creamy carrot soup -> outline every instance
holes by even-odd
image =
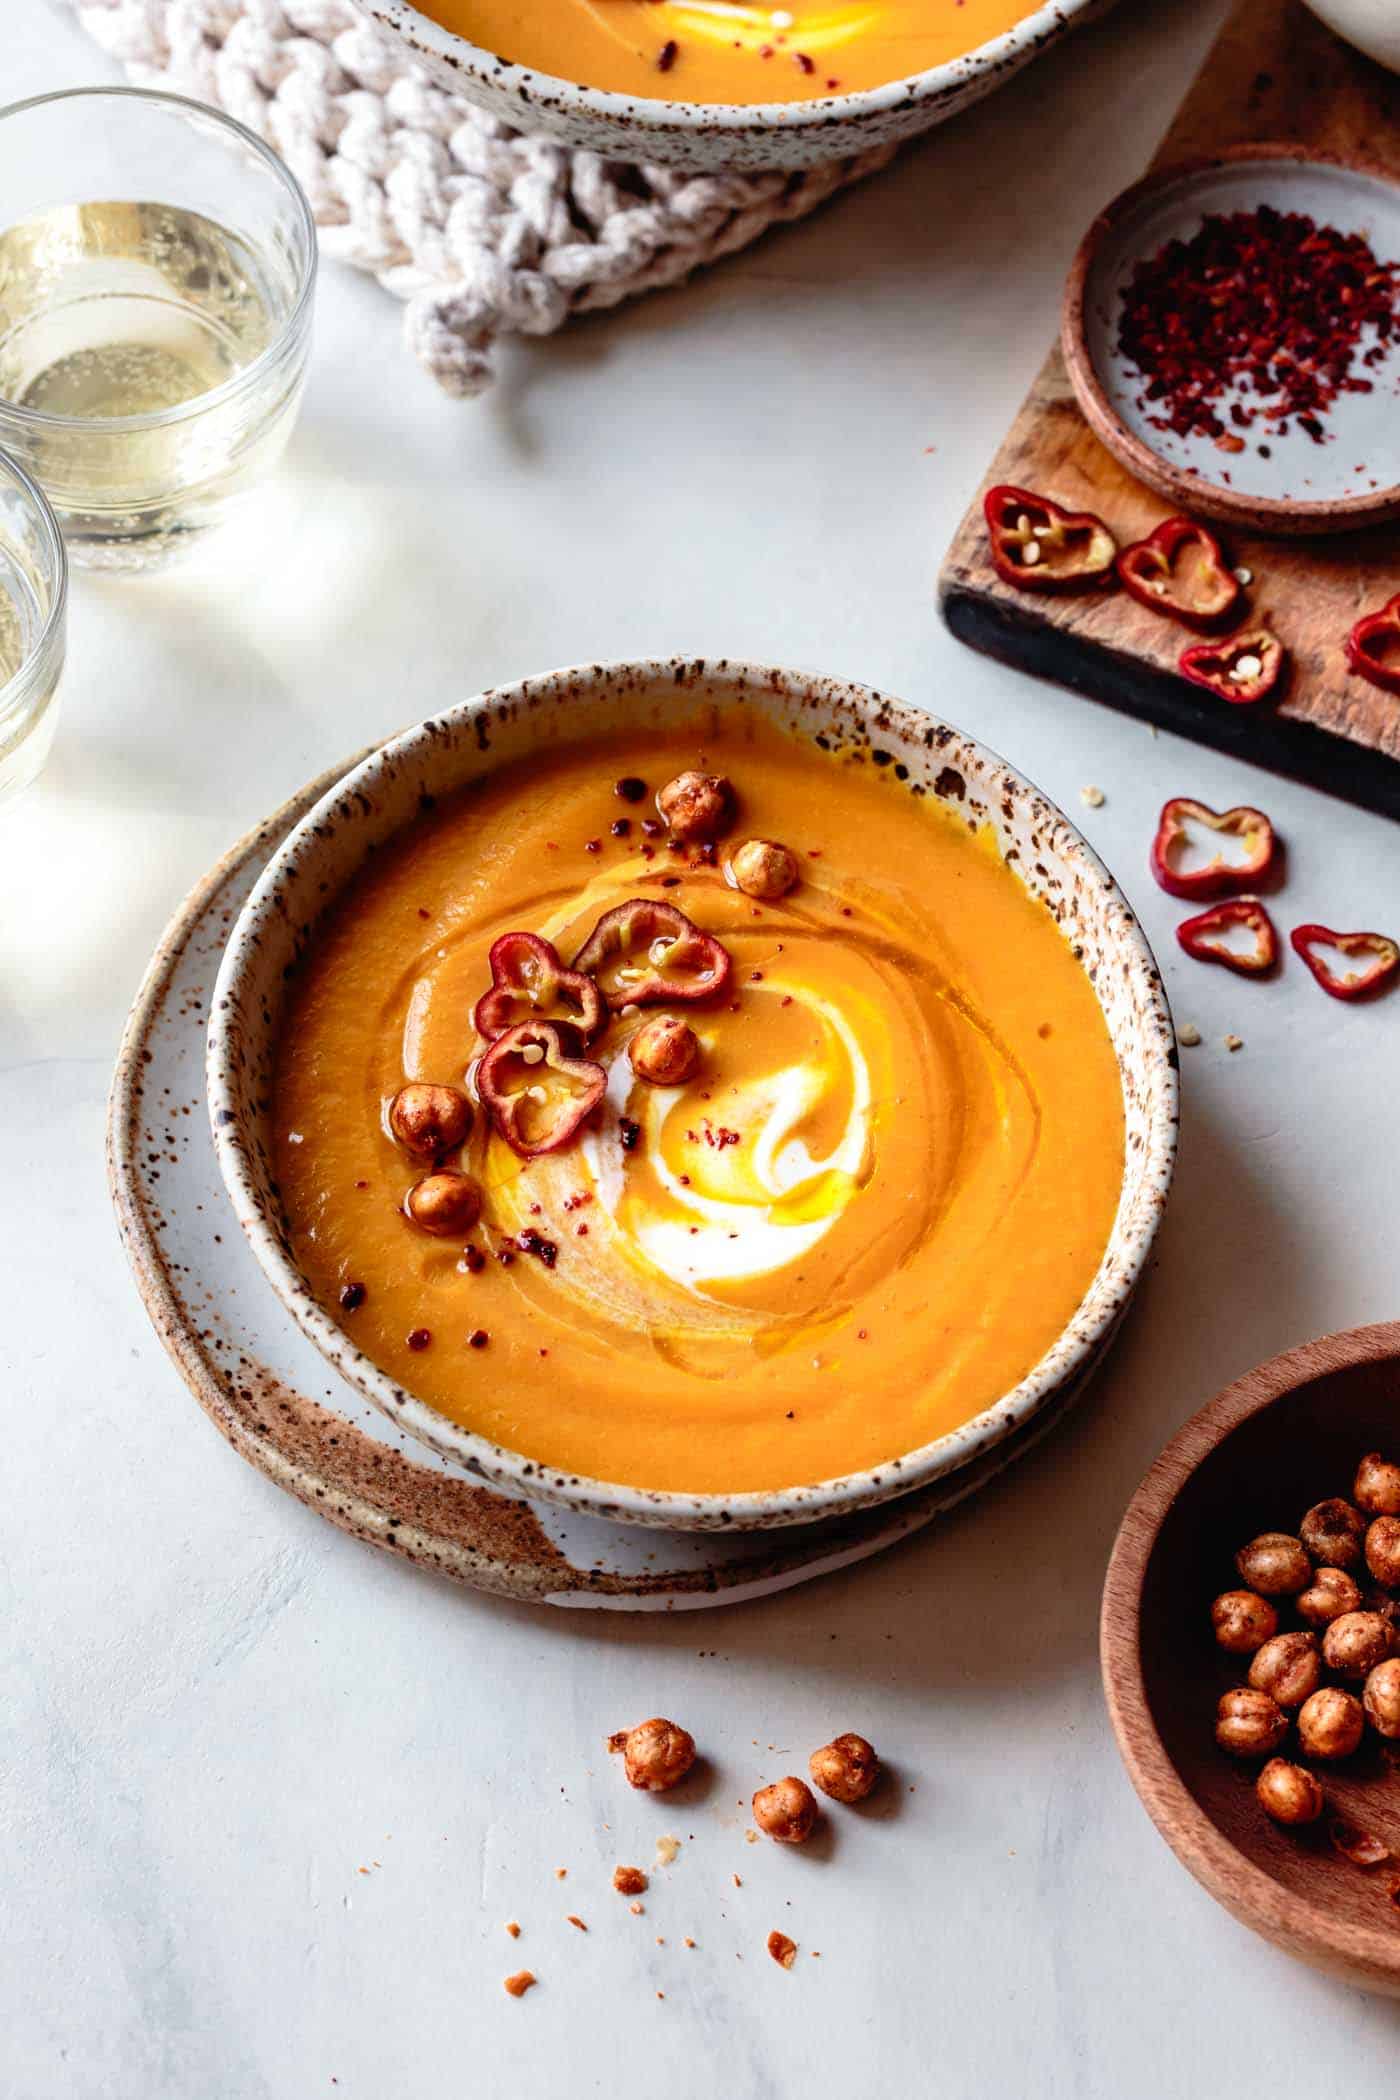
[[[1115,1212],[1124,1154],[1120,1080],[1099,1004],[1051,917],[1004,865],[992,840],[864,755],[829,756],[764,723],[708,717],[694,732],[631,733],[545,748],[438,806],[367,866],[315,936],[292,991],[275,1086],[276,1167],[298,1258],[319,1297],[380,1367],[449,1418],[549,1466],[635,1486],[701,1492],[760,1490],[836,1477],[916,1448],[976,1415],[1027,1373],[1061,1332],[1095,1275]]]
[[[500,57],[573,82],[632,95],[692,102],[744,104],[807,100],[896,81],[964,55],[1034,13],[1037,0],[793,0],[779,8],[731,4],[731,0],[557,0],[547,7],[524,0],[418,0],[424,14]]]

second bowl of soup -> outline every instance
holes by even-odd
[[[795,0],[780,9],[719,0],[557,0],[548,9],[502,0],[356,0],[362,11],[412,54],[441,86],[457,91],[523,130],[548,132],[568,144],[626,158],[721,170],[801,167],[839,159],[912,137],[994,88],[1103,0]]]

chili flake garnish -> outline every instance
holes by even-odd
[[[1376,686],[1391,693],[1400,693],[1400,593],[1396,593],[1380,610],[1362,617],[1350,631],[1345,644],[1346,657],[1350,668]]]
[[[1269,629],[1261,627],[1219,643],[1199,643],[1188,646],[1178,658],[1178,669],[1189,681],[1203,687],[1233,705],[1249,705],[1265,699],[1280,684],[1286,661],[1285,647]]]
[[[1390,937],[1373,931],[1339,932],[1317,923],[1308,923],[1291,930],[1290,943],[1324,991],[1337,1000],[1352,1002],[1372,996],[1389,985],[1400,971],[1400,944]],[[1345,957],[1364,957],[1369,959],[1360,970],[1337,970],[1322,951],[1331,948]]]
[[[360,1282],[355,1281],[344,1284],[339,1296],[339,1303],[342,1310],[352,1312],[359,1309],[365,1301],[367,1296],[366,1287]]]
[[[1255,887],[1272,867],[1278,846],[1272,822],[1263,812],[1248,806],[1238,806],[1221,813],[1189,797],[1174,797],[1163,806],[1150,853],[1151,870],[1161,889],[1178,898],[1204,900]],[[1235,838],[1244,849],[1240,858],[1230,860],[1219,853],[1199,867],[1183,868],[1177,862],[1182,849],[1188,843],[1193,823],[1223,838]]]
[[[521,1252],[537,1256],[547,1268],[554,1268],[559,1252],[556,1242],[549,1240],[533,1228],[527,1227],[518,1235],[517,1244]]]
[[[497,1037],[479,1063],[477,1089],[499,1135],[523,1158],[558,1150],[569,1141],[605,1097],[607,1077],[602,1065],[569,1055],[563,1033],[553,1022],[521,1023]],[[497,1256],[504,1261],[509,1250],[502,1248]]]
[[[1136,265],[1124,294],[1116,347],[1147,381],[1142,400],[1155,427],[1182,435],[1228,436],[1221,404],[1231,394],[1230,421],[1241,428],[1263,423],[1280,435],[1294,415],[1315,443],[1325,440],[1322,419],[1341,393],[1371,391],[1373,382],[1353,369],[1364,332],[1373,331],[1377,342],[1362,355],[1374,363],[1395,332],[1400,296],[1400,263],[1379,261],[1364,238],[1264,204],[1254,211],[1206,216],[1190,241],[1173,239]]]
[[[1277,962],[1279,950],[1277,932],[1265,907],[1256,898],[1235,898],[1213,906],[1181,923],[1177,929],[1177,941],[1187,954],[1201,961],[1216,963],[1243,975],[1260,975],[1270,970]],[[1239,927],[1247,930],[1254,936],[1254,945],[1246,950],[1230,946],[1229,935]]]
[[[1118,546],[1107,526],[1093,513],[1071,513],[1050,499],[1011,485],[1000,485],[989,490],[983,502],[993,564],[1002,579],[1024,589],[1049,591],[1072,589],[1100,582],[1111,573]]]
[[[717,939],[703,932],[676,906],[654,898],[636,897],[604,913],[575,958],[573,968],[595,980],[609,1007],[639,1006],[666,1001],[697,1001],[719,994],[727,985],[732,967],[729,953]]]
[[[1191,627],[1206,630],[1221,626],[1236,613],[1244,597],[1240,581],[1231,569],[1216,537],[1203,525],[1179,515],[1162,521],[1149,536],[1124,548],[1115,561],[1119,579],[1130,594],[1152,610],[1162,612]]]
[[[531,931],[508,931],[493,942],[488,958],[493,984],[477,1003],[472,1017],[478,1032],[490,1040],[525,1021],[535,1019],[573,1025],[586,1042],[598,1030],[604,1019],[603,997],[591,978],[576,969],[566,969],[552,943]]]

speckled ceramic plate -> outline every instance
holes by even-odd
[[[723,1535],[638,1529],[549,1507],[488,1488],[406,1435],[335,1375],[270,1292],[229,1212],[213,1151],[204,1099],[204,1051],[210,994],[231,926],[275,847],[346,769],[337,767],[315,781],[236,846],[183,903],[159,945],[132,1010],[118,1060],[109,1109],[108,1172],[121,1234],[152,1324],[196,1399],[238,1453],[319,1514],[372,1545],[481,1589],[528,1601],[637,1610],[697,1608],[760,1596],[859,1561],[908,1536],[981,1487],[1052,1427],[1088,1380],[1080,1379],[1020,1433],[934,1487],[873,1511],[775,1533]]]
[[[1169,240],[1190,240],[1207,216],[1256,211],[1261,204],[1365,237],[1380,262],[1400,258],[1400,186],[1379,171],[1307,154],[1298,146],[1265,144],[1237,148],[1205,160],[1155,172],[1117,197],[1090,227],[1066,283],[1062,348],[1080,406],[1098,437],[1134,474],[1184,509],[1245,528],[1286,534],[1342,531],[1400,516],[1400,337],[1383,346],[1364,333],[1352,366],[1372,391],[1341,394],[1329,410],[1318,442],[1293,415],[1281,436],[1265,416],[1236,432],[1243,449],[1230,453],[1204,435],[1183,436],[1157,426],[1163,410],[1146,396],[1146,381],[1116,345],[1124,292],[1139,261],[1154,256]],[[1227,417],[1232,403],[1253,412],[1257,396],[1227,393],[1220,406]],[[1378,362],[1364,368],[1356,359],[1374,349]]]
[[[916,136],[991,91],[1077,23],[1105,13],[1114,0],[1045,0],[1010,30],[962,56],[909,77],[856,93],[834,94],[810,101],[743,105],[696,104],[606,92],[510,63],[436,23],[407,0],[355,0],[362,11],[420,63],[439,87],[461,94],[512,125],[560,138],[567,144],[622,158],[719,171],[806,167],[843,159]]]

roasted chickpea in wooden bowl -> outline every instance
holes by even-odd
[[[1400,1321],[1319,1338],[1238,1379],[1189,1420],[1153,1464],[1125,1513],[1106,1576],[1100,1650],[1109,1715],[1130,1777],[1152,1820],[1184,1865],[1239,1921],[1315,1967],[1366,1988],[1400,1996],[1400,1756],[1389,1728],[1400,1730],[1400,1586],[1381,1583],[1357,1550],[1389,1499],[1400,1499]],[[1382,1575],[1392,1572],[1389,1528],[1377,1535],[1371,1558]]]

